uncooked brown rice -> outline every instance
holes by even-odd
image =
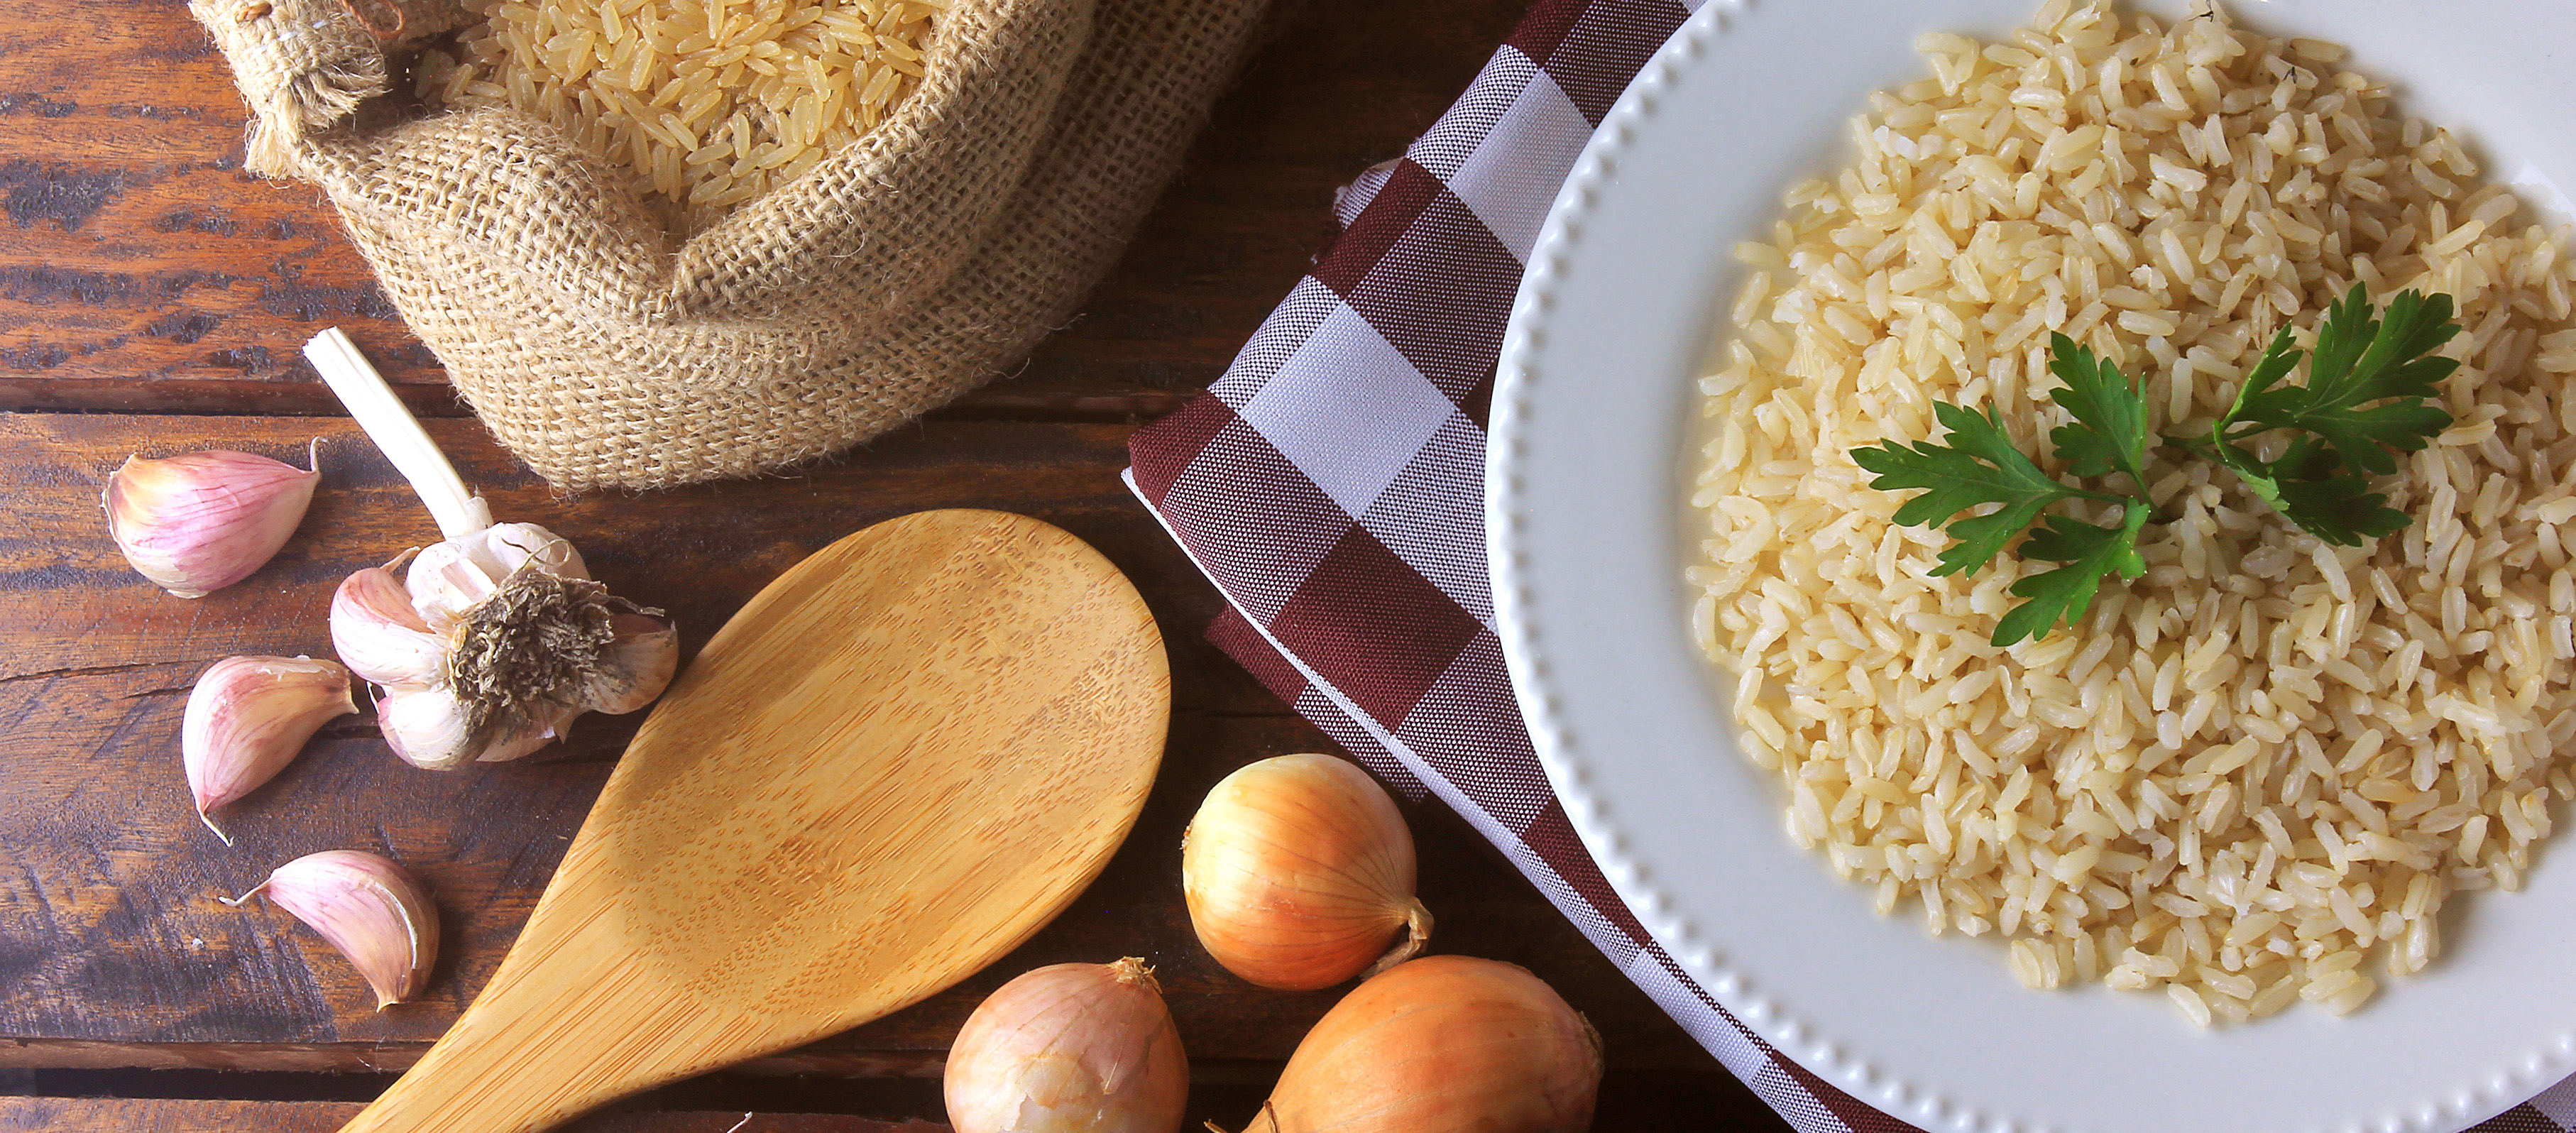
[[[612,162],[633,170],[637,192],[667,202],[685,232],[706,228],[736,206],[791,181],[877,125],[920,81],[931,28],[944,0],[467,0],[467,7],[483,17],[460,36],[457,55],[428,50],[415,71],[423,98],[450,105],[507,105],[546,119]]]
[[[2518,887],[2551,823],[2547,796],[2576,794],[2558,750],[2576,733],[2576,396],[2576,258],[2501,186],[2486,184],[2452,135],[2395,114],[2386,87],[2338,67],[2337,46],[2261,38],[2214,15],[2172,25],[2052,0],[2029,29],[1992,44],[1925,35],[1933,77],[1878,96],[1854,127],[1855,165],[1791,189],[1772,239],[1737,249],[1751,274],[1704,392],[1709,434],[1695,499],[1708,518],[1693,627],[1703,650],[1738,677],[1734,705],[1751,757],[1785,777],[1789,831],[1874,892],[1881,912],[1915,901],[1933,930],[2006,936],[2008,967],[2035,988],[2081,980],[2162,993],[2195,1022],[2248,1020],[2303,998],[2343,1014],[2375,993],[2368,953],[2391,975],[2418,971],[2437,953],[2436,913],[2453,891]],[[2150,491],[2178,518],[2147,530],[2143,579],[2109,583],[2080,626],[2002,649],[1987,641],[2024,566],[2007,553],[1973,576],[1931,577],[1946,534],[1889,522],[1906,494],[1875,491],[1847,454],[1855,446],[1934,437],[1933,402],[1995,403],[2025,453],[2064,415],[2045,399],[2047,332],[2061,330],[2143,377],[2160,429],[2206,428],[2278,325],[2301,327],[2357,280],[2381,303],[2405,287],[2454,295],[2466,330],[2442,352],[2466,363],[2443,387],[2455,424],[2380,485],[2414,522],[2371,546],[2338,550],[2296,530],[2204,460],[2158,461]]]

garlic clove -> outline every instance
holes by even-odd
[[[1175,1133],[1183,1121],[1189,1067],[1178,1034],[1149,968],[1139,958],[1125,958],[1114,964],[1067,963],[1034,969],[1004,984],[975,1009],[958,1032],[946,1061],[942,1090],[955,1133]]]
[[[644,614],[620,612],[611,621],[616,635],[603,655],[601,667],[590,675],[580,695],[588,709],[609,714],[623,714],[641,709],[660,696],[676,672],[678,661],[678,634],[667,618]]]
[[[438,922],[435,907],[420,884],[393,861],[362,851],[334,850],[305,855],[275,869],[263,883],[239,898],[223,899],[236,906],[264,890],[271,901],[314,929],[354,964],[376,995],[378,1011],[416,995],[426,983],[437,952]]]
[[[381,732],[395,756],[428,770],[453,770],[474,762],[499,762],[520,759],[563,737],[580,711],[576,706],[549,705],[529,722],[481,736],[475,727],[470,707],[444,686],[389,686],[376,704]]]
[[[1329,755],[1297,754],[1266,759],[1239,769],[1212,789],[1183,836],[1183,892],[1195,932],[1212,957],[1234,974],[1261,986],[1283,990],[1315,990],[1400,962],[1416,953],[1428,939],[1433,919],[1414,894],[1416,863],[1411,835],[1392,799],[1359,766]]]
[[[364,680],[381,685],[428,685],[438,680],[445,661],[446,643],[432,632],[413,607],[407,586],[393,572],[399,561],[386,567],[368,567],[346,578],[335,593],[329,613],[333,646],[343,663]]]
[[[209,812],[251,792],[291,762],[311,736],[329,719],[358,710],[350,690],[349,671],[334,661],[297,657],[238,656],[219,661],[202,674],[191,691],[183,715],[181,742],[183,766],[200,819],[229,845],[231,840],[208,817]]]
[[[452,770],[472,761],[476,753],[464,705],[447,689],[434,686],[392,686],[375,701],[380,732],[395,755],[410,764],[430,770]]]
[[[110,478],[103,496],[112,537],[135,571],[179,597],[196,598],[251,575],[283,546],[303,518],[319,479],[318,468],[304,470],[255,454],[217,450],[152,460],[131,456]]]
[[[510,576],[528,564],[556,577],[587,580],[590,576],[578,551],[568,542],[540,525],[524,523],[497,524],[423,549],[413,561],[406,578],[415,609],[432,629],[443,633],[474,608],[490,598]]]

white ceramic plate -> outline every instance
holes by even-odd
[[[2087,989],[2033,993],[2013,981],[1996,941],[1928,937],[1917,915],[1873,916],[1870,898],[1785,837],[1777,783],[1739,756],[1716,677],[1687,641],[1685,462],[1701,364],[1740,279],[1727,249],[1767,230],[1781,192],[1798,177],[1836,166],[1842,125],[1873,91],[1925,75],[1910,41],[1929,30],[1996,36],[2027,20],[2036,0],[1710,0],[1641,73],[1580,159],[1533,255],[1503,355],[1489,468],[1490,547],[1506,654],[1541,757],[1584,838],[1628,903],[1681,963],[1745,1022],[1811,1070],[1891,1113],[1931,1129],[2142,1133],[2455,1128],[2502,1110],[2576,1069],[2576,864],[2553,852],[2518,894],[2478,893],[2454,902],[2443,959],[2342,1020],[2303,1005],[2253,1025],[2196,1030],[2161,997]],[[2557,0],[2276,0],[2236,4],[2237,18],[2260,31],[2337,40],[2355,49],[2351,65],[2397,83],[2404,112],[2453,127],[2529,200],[2566,207],[2548,183],[2576,192],[2576,5]]]

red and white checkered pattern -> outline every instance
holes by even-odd
[[[1500,653],[1487,575],[1482,514],[1484,430],[1508,310],[1550,204],[1589,136],[1635,73],[1700,0],[1539,0],[1461,98],[1400,160],[1365,171],[1334,206],[1344,231],[1203,397],[1133,436],[1128,482],[1233,605],[1207,635],[1399,791],[1439,796],[1500,847],[1579,928],[1710,1051],[1802,1133],[1896,1133],[1912,1128],[1854,1099],[1775,1052],[1694,984],[1630,914],[1582,847],[1533,754]],[[2478,1127],[2481,1133],[2568,1133],[2576,1128],[2576,1078]]]

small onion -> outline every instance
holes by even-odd
[[[1183,1122],[1187,1083],[1186,1059],[1175,1027],[1149,969],[1136,957],[1107,965],[1070,963],[1033,969],[995,990],[964,1023],[948,1056],[943,1082],[947,1111],[956,1133],[1175,1133]]]
[[[1318,1022],[1294,1051],[1269,1100],[1244,1133],[1584,1133],[1590,1126],[1603,1067],[1597,1034],[1548,985],[1517,965],[1445,954],[1399,964],[1355,988]]]
[[[1185,899],[1201,945],[1226,969],[1255,984],[1280,990],[1313,990],[1403,961],[1418,951],[1429,936],[1433,918],[1414,895],[1416,868],[1413,840],[1391,797],[1357,765],[1329,755],[1297,754],[1266,759],[1235,771],[1211,790],[1184,835],[1182,868]]]

